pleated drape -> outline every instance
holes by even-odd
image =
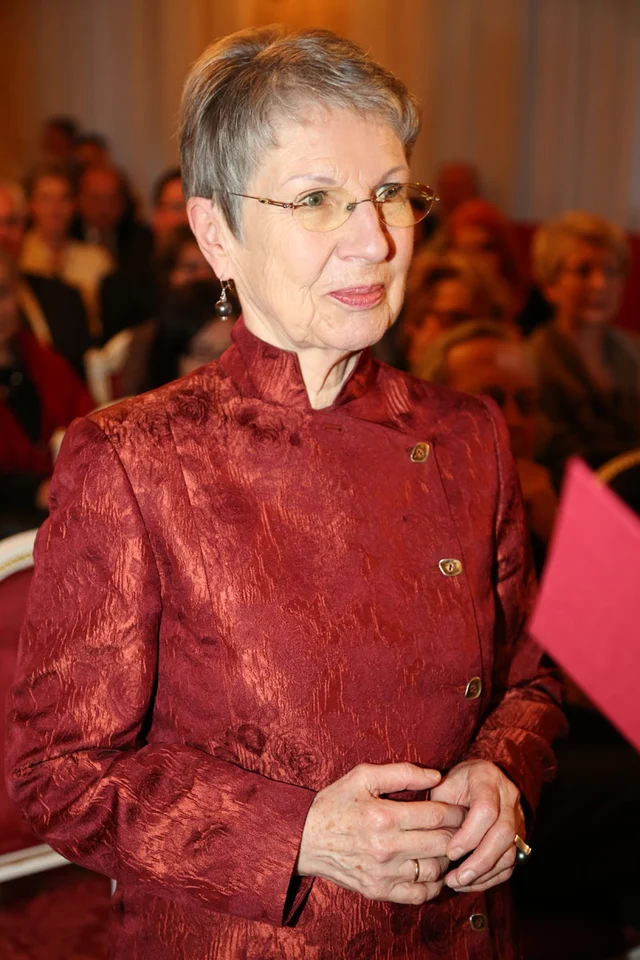
[[[279,22],[293,27],[326,26],[357,40],[405,80],[423,103],[424,125],[413,165],[419,179],[432,180],[436,164],[457,157],[478,163],[486,195],[515,216],[526,219],[546,218],[567,207],[598,210],[631,228],[640,229],[640,3],[636,0],[304,0],[82,0],[5,0],[0,5],[0,78],[4,92],[1,114],[0,173],[22,172],[34,154],[37,128],[42,117],[56,113],[74,113],[86,128],[103,130],[113,143],[117,161],[129,170],[143,196],[155,176],[176,158],[175,123],[181,85],[189,65],[214,38],[245,26]]]

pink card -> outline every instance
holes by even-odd
[[[557,520],[536,606],[530,625],[530,633],[634,746],[640,751],[640,520],[614,493],[604,486],[582,461],[572,460],[568,467]]]

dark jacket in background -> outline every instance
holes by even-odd
[[[560,479],[564,465],[571,455],[581,456],[592,468],[596,468],[615,456],[640,445],[640,354],[633,340],[616,327],[607,327],[604,350],[608,365],[613,372],[615,386],[611,392],[605,393],[595,384],[571,341],[561,333],[553,322],[534,331],[529,342],[539,371],[541,409],[551,427],[550,435],[539,452],[539,458],[552,472],[556,480]]]
[[[53,349],[64,357],[79,375],[84,379],[85,375],[83,357],[86,351],[92,344],[85,307],[80,292],[74,287],[60,280],[27,273],[22,273],[20,278],[26,283],[38,302],[50,332]]]

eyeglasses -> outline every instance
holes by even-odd
[[[377,188],[370,197],[359,200],[342,188],[317,189],[301,194],[292,201],[287,203],[267,198],[230,192],[230,195],[256,200],[263,204],[291,210],[293,216],[307,230],[314,232],[330,232],[345,224],[359,203],[370,202],[374,204],[382,221],[389,227],[411,227],[423,220],[429,213],[437,197],[431,188],[418,183],[388,183]]]

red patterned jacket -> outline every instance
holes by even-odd
[[[99,412],[69,429],[53,482],[50,518],[37,538],[35,579],[10,706],[8,771],[12,790],[36,831],[66,857],[115,878],[113,957],[156,960],[443,958],[514,958],[506,887],[487,894],[446,894],[421,908],[373,902],[319,879],[292,880],[303,825],[314,794],[359,763],[407,760],[445,770],[464,757],[484,757],[500,765],[519,786],[531,809],[554,766],[549,743],[563,722],[552,681],[524,630],[533,590],[519,488],[503,421],[491,403],[443,390],[376,363],[366,351],[332,407],[310,409],[296,357],[259,341],[239,321],[232,346],[221,360],[157,391]],[[464,694],[470,678],[482,678],[482,694],[474,700]],[[473,913],[489,917],[483,930],[469,924]]]

